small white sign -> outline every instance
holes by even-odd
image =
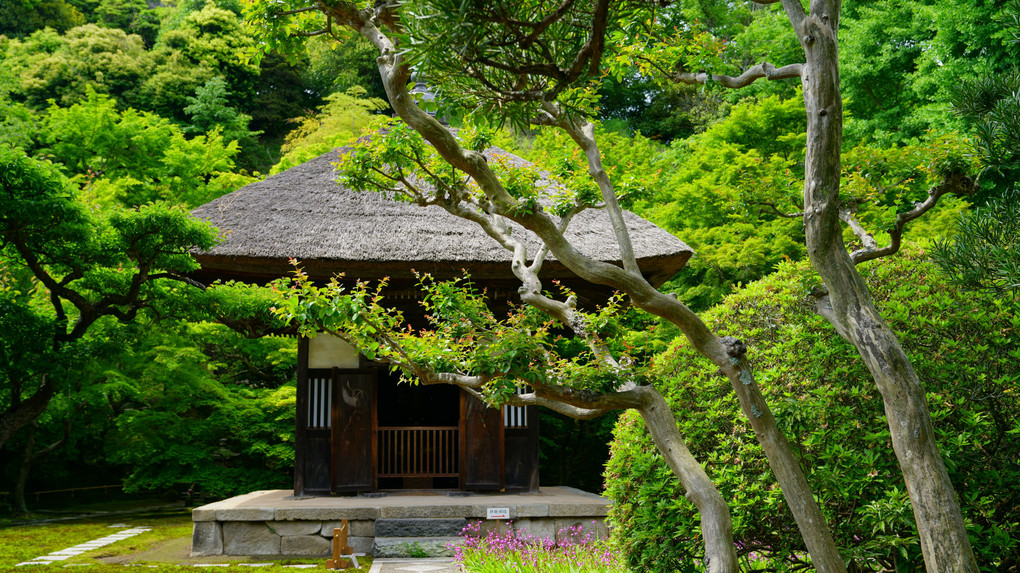
[[[497,519],[506,520],[510,519],[510,509],[507,507],[503,507],[499,508],[487,508],[487,519]]]

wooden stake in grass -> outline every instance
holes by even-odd
[[[326,561],[326,569],[331,570],[336,570],[352,568],[360,568],[352,548],[347,544],[348,540],[348,519],[341,519],[341,527],[334,529],[332,559]]]

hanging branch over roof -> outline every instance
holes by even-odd
[[[577,116],[572,116],[565,113],[562,107],[553,102],[544,102],[539,116],[533,121],[539,124],[554,125],[564,130],[585,154],[591,177],[599,187],[618,245],[625,270],[640,277],[640,270],[636,261],[629,233],[615,191],[601,160],[601,153],[596,142],[594,132],[595,126],[590,120]]]

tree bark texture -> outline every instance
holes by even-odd
[[[806,63],[802,83],[807,116],[807,144],[805,164],[804,221],[809,258],[828,288],[836,327],[855,346],[875,380],[883,399],[895,453],[901,467],[917,525],[926,568],[929,573],[978,572],[954,489],[938,451],[924,389],[897,338],[881,317],[864,282],[847,253],[840,228],[838,195],[841,171],[842,106],[839,85],[837,30],[840,4],[837,0],[813,0],[808,14],[804,14],[799,2],[784,0],[784,5],[806,54]]]

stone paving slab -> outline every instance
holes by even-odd
[[[374,560],[369,573],[461,573],[460,568],[449,558],[423,558],[413,559],[381,558]]]

